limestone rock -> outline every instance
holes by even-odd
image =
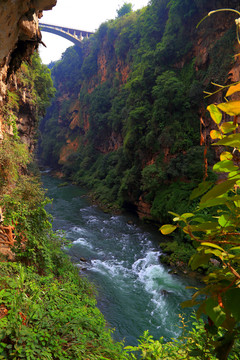
[[[39,27],[38,20],[41,16],[43,10],[49,10],[56,5],[57,0],[16,0],[12,1],[8,0],[1,0],[0,3],[0,110],[3,109],[6,100],[7,90],[12,91],[17,88],[16,80],[12,74],[14,74],[24,60],[28,60],[38,45],[41,40],[41,33]],[[30,146],[33,135],[32,130],[34,121],[31,117],[31,110],[27,103],[26,95],[25,92],[22,100],[26,105],[27,114],[21,114],[21,115],[17,122],[22,133],[24,133],[24,142]],[[11,127],[4,123],[3,119],[1,116],[0,127],[0,141],[3,141],[4,137],[4,132],[11,134]]]
[[[18,0],[12,1],[6,0],[2,0],[0,4],[0,71],[3,66],[11,61],[11,55],[9,59],[9,54],[13,53],[14,49],[18,46],[18,41],[21,40],[21,36],[25,34],[24,40],[29,40],[33,38],[33,33],[35,36],[38,32],[38,14],[42,12],[42,10],[49,10],[56,5],[56,0]],[[36,44],[32,44],[33,48]],[[0,90],[1,93],[1,87]]]

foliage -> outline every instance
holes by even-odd
[[[162,221],[162,211],[165,205],[169,211],[172,202],[171,196],[166,196],[166,187],[178,179],[185,183],[200,182],[204,171],[202,164],[203,151],[199,148],[199,104],[203,101],[202,88],[211,89],[211,81],[221,65],[221,78],[231,66],[232,60],[229,43],[234,39],[232,29],[222,37],[213,39],[209,53],[209,68],[201,64],[202,58],[191,59],[189,50],[196,35],[192,28],[199,20],[201,16],[210,6],[206,0],[200,2],[187,0],[183,1],[152,0],[147,7],[103,23],[91,39],[83,42],[81,48],[71,47],[63,54],[62,59],[53,66],[52,71],[54,83],[58,90],[56,100],[49,109],[40,126],[42,134],[40,149],[43,161],[52,167],[58,166],[61,151],[66,145],[66,141],[76,139],[78,147],[64,163],[62,169],[69,178],[80,184],[88,187],[101,202],[128,207],[139,202],[140,197],[150,205],[151,212],[158,221]],[[181,198],[183,205],[188,203],[188,191],[183,191]],[[106,172],[104,167],[110,157],[114,158]],[[209,164],[214,163],[213,151],[209,156]],[[75,128],[71,122],[76,111]],[[223,46],[227,51],[221,52]]]
[[[17,73],[18,80],[20,84],[19,88],[17,89],[17,93],[13,93],[15,98],[16,98],[17,108],[21,113],[21,106],[25,106],[23,104],[19,104],[19,98],[23,97],[23,93],[27,94],[29,104],[33,106],[34,111],[34,115],[37,121],[45,115],[46,108],[51,104],[51,100],[54,96],[55,92],[55,88],[53,86],[53,82],[51,77],[51,73],[47,66],[42,63],[39,55],[35,52],[31,58],[31,65],[26,62],[24,62],[20,68]],[[9,100],[7,106],[14,110],[14,107],[12,106],[12,102],[13,101]],[[16,104],[15,106],[15,112],[16,110]],[[22,101],[25,103],[25,100]]]
[[[127,3],[125,2],[117,11],[117,16],[120,17],[121,17],[132,12],[132,5],[131,3]]]
[[[17,118],[16,114],[19,110],[19,95],[15,93],[8,90],[7,93],[7,100],[3,107],[2,108],[2,112],[4,116],[6,123],[8,126],[10,131],[13,135],[14,139],[18,140],[19,139],[18,135],[17,126],[16,121],[17,123]]]
[[[181,268],[181,265],[186,267],[191,257],[195,252],[195,250],[191,244],[186,241],[186,238],[184,242],[181,238],[181,241],[173,240],[175,241],[167,242],[160,242],[159,245],[161,249],[164,253],[160,255],[161,264],[162,263],[172,266],[173,264],[177,266]],[[204,270],[202,268],[198,270],[201,272]]]
[[[51,73],[47,66],[43,64],[42,63],[40,58],[37,53],[35,53],[32,58],[31,74],[33,83],[34,83],[34,89],[36,93],[36,97],[38,112],[38,116],[42,118],[45,114],[46,108],[50,105],[51,101],[51,98],[53,98],[55,93],[55,89],[53,86],[53,82],[51,77]]]
[[[30,161],[31,157],[25,144],[23,144],[17,139],[6,138],[0,148],[0,193],[2,198],[4,193],[9,191],[9,188],[13,187],[19,180],[19,176]]]
[[[147,331],[140,337],[138,346],[133,347],[131,346],[126,347],[125,349],[130,352],[130,359],[135,359],[156,360],[160,359],[167,360],[183,359],[196,360],[212,360],[216,359],[213,353],[214,348],[212,343],[212,339],[210,335],[206,330],[203,320],[196,320],[195,314],[192,315],[192,329],[187,331],[187,325],[182,317],[180,316],[182,323],[183,332],[181,337],[165,344],[163,338],[156,341]],[[238,360],[239,343],[232,349],[231,353],[227,359]],[[215,335],[216,338],[222,336],[221,330],[219,330],[218,334]],[[133,353],[137,352],[137,356]]]
[[[95,300],[91,293],[91,289],[84,279],[80,278],[77,272],[68,263],[68,268],[61,266],[61,276],[57,280],[52,273],[47,276],[39,276],[33,268],[25,267],[20,264],[2,263],[0,269],[1,278],[0,283],[1,290],[0,292],[2,307],[4,314],[0,321],[0,359],[44,359],[124,359],[121,348],[121,344],[114,344],[111,339],[110,332],[105,329],[105,322],[102,315],[95,305]]]
[[[207,108],[217,128],[210,133],[212,139],[217,141],[212,145],[221,147],[220,161],[215,164],[213,168],[215,172],[223,174],[223,180],[219,183],[215,184],[209,181],[202,182],[191,194],[191,199],[200,198],[199,204],[195,211],[180,215],[173,213],[175,225],[164,225],[160,228],[163,234],[169,234],[178,227],[195,242],[199,244],[197,251],[191,258],[189,262],[193,270],[208,263],[210,259],[216,259],[218,266],[204,278],[205,287],[197,291],[190,301],[186,301],[183,305],[188,306],[198,305],[197,317],[203,313],[210,319],[209,330],[214,334],[220,327],[224,329],[222,337],[214,342],[217,359],[227,359],[228,354],[239,335],[240,327],[240,314],[238,305],[240,297],[240,277],[239,272],[240,266],[239,247],[239,196],[238,192],[240,176],[239,171],[239,153],[240,147],[237,118],[240,113],[240,101],[230,100],[217,105],[211,104]],[[229,86],[226,98],[239,91],[239,85]],[[235,117],[227,121],[223,120],[223,114]]]

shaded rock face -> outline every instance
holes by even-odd
[[[17,0],[13,1],[7,0],[1,0],[0,5],[0,106],[2,107],[6,101],[7,90],[10,89],[14,92],[18,85],[15,73],[24,60],[28,60],[41,41],[41,33],[39,29],[38,20],[42,15],[42,11],[52,9],[52,7],[56,5],[57,0]],[[31,123],[35,121],[31,119],[31,113],[27,105],[22,109],[26,109],[26,113],[21,113],[17,122],[19,130],[23,133],[24,142],[28,144],[30,148],[31,138],[33,136]],[[4,125],[4,116],[0,115],[0,141],[2,140],[4,131],[11,134],[11,129]],[[26,105],[26,99],[22,100]]]
[[[41,15],[43,10],[49,10],[56,5],[57,0],[18,0],[12,1],[6,0],[2,0],[0,6],[0,41],[1,45],[0,50],[0,63],[1,67],[8,63],[9,59],[12,59],[11,53],[16,49],[21,41],[29,41],[38,43],[41,36],[38,26],[38,19]],[[32,44],[34,48],[36,44]]]

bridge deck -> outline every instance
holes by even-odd
[[[39,23],[40,29],[43,31],[52,32],[58,35],[63,36],[60,32],[71,35],[76,38],[80,41],[83,39],[81,38],[90,37],[88,36],[94,33],[92,32],[83,30],[75,29],[69,27],[65,27],[54,25],[42,23]],[[59,33],[56,32],[60,31],[59,32]]]

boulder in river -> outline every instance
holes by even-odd
[[[170,292],[164,289],[163,289],[161,290],[160,291],[160,295],[166,296],[170,294]]]

